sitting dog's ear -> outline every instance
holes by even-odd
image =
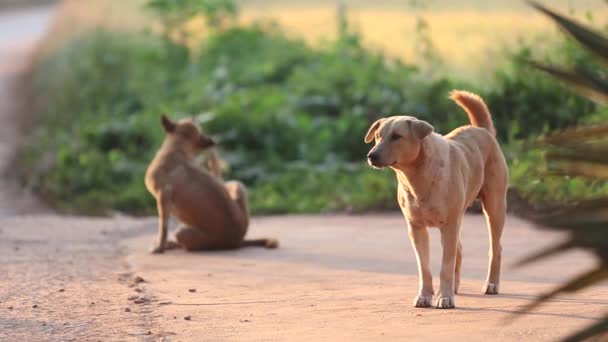
[[[161,123],[166,133],[172,133],[174,132],[176,128],[176,124],[167,117],[166,114],[162,114],[161,117]]]
[[[432,125],[425,121],[421,120],[411,120],[407,122],[410,123],[412,132],[418,139],[422,139],[432,133],[434,129]]]
[[[374,136],[377,130],[385,119],[386,118],[381,118],[374,122],[370,127],[364,139],[365,143],[369,143],[373,141],[374,140]]]

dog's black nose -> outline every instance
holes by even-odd
[[[374,152],[369,152],[367,156],[368,160],[372,163],[374,163],[378,161],[379,157],[378,153]]]

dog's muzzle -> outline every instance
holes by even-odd
[[[378,168],[384,167],[380,161],[380,155],[376,152],[378,151],[373,151],[369,153],[368,153],[367,157],[369,165]]]
[[[377,151],[373,151],[369,153],[368,153],[367,157],[368,161],[368,164],[373,167],[378,169],[387,167],[391,167],[397,164],[397,160],[391,163],[382,162],[380,156],[380,155]]]

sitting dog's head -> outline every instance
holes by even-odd
[[[376,168],[381,168],[399,165],[405,165],[409,164],[415,160],[419,154],[422,140],[433,132],[433,126],[426,122],[409,116],[392,116],[394,117],[382,118],[374,122],[369,129],[365,137],[365,142],[368,143],[375,141],[375,145],[370,151],[367,156],[369,164]]]
[[[205,135],[192,119],[183,119],[177,122],[170,120],[164,113],[161,117],[161,122],[168,138],[172,139],[179,145],[185,148],[192,153],[197,153],[206,149],[214,146],[215,142],[210,137]]]

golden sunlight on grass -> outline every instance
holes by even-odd
[[[436,9],[421,11],[408,10],[404,7],[375,7],[368,5],[353,8],[348,11],[351,26],[359,31],[368,45],[381,49],[389,55],[402,58],[407,62],[420,63],[422,58],[416,51],[417,41],[416,26],[419,18],[423,18],[429,24],[431,37],[435,47],[444,61],[448,71],[458,73],[467,78],[483,78],[485,72],[502,60],[502,48],[513,44],[519,39],[531,39],[539,34],[553,29],[552,25],[544,18],[529,9],[491,9],[477,10],[472,7],[446,10]],[[152,19],[140,9],[145,0],[132,0],[128,2],[117,0],[66,0],[62,4],[49,41],[52,46],[81,31],[95,27],[128,28],[148,27]],[[332,4],[300,5],[247,6],[241,12],[240,21],[248,23],[260,20],[278,22],[289,33],[317,44],[336,37],[336,7]],[[194,39],[206,33],[201,19],[190,24]]]
[[[490,55],[495,55],[504,45],[513,43],[517,39],[530,32],[537,33],[550,28],[539,16],[527,13],[511,12],[484,13],[471,10],[464,10],[426,13],[402,10],[378,9],[359,9],[350,11],[349,17],[353,27],[363,34],[366,44],[382,49],[390,55],[403,58],[407,62],[420,62],[420,57],[416,52],[417,37],[416,30],[418,20],[421,16],[429,25],[433,44],[449,67],[461,72],[467,72],[472,69],[488,63]],[[301,36],[310,41],[317,42],[322,39],[335,38],[336,24],[335,8],[273,8],[265,10],[255,9],[246,10],[243,14],[243,20],[250,21],[262,18],[279,18],[278,22],[290,33]]]

